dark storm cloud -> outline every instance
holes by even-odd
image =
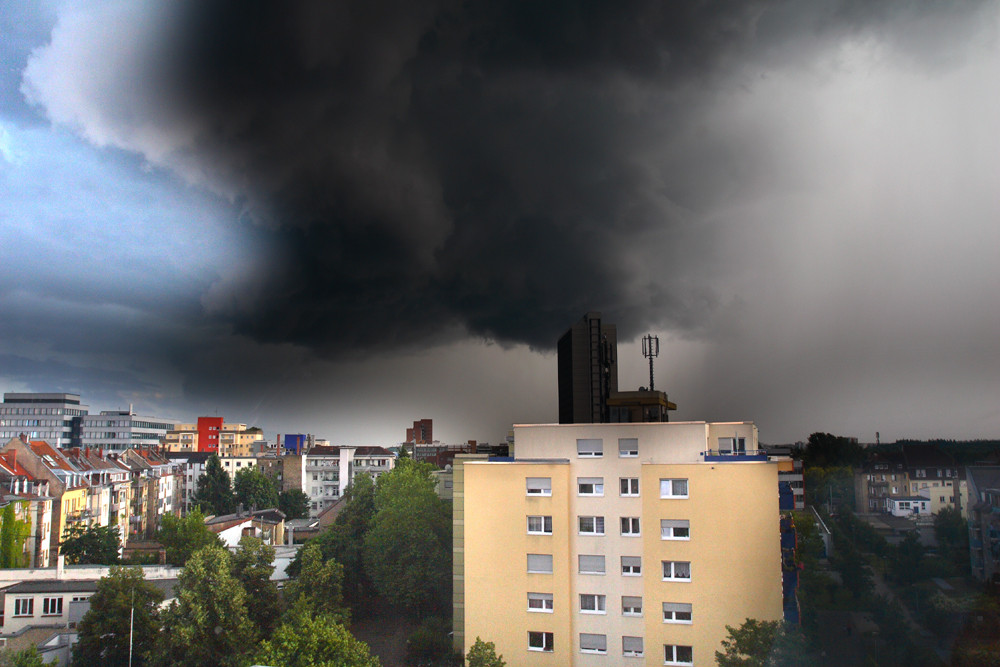
[[[704,288],[678,289],[678,273],[695,269],[682,261],[666,272],[631,253],[635,236],[655,232],[669,238],[696,192],[673,192],[650,159],[650,131],[666,134],[669,123],[692,112],[663,97],[663,90],[694,77],[710,77],[716,59],[751,42],[760,4],[744,3],[494,3],[299,3],[292,8],[264,3],[199,3],[179,28],[182,57],[175,64],[174,103],[198,120],[200,150],[233,182],[239,182],[250,214],[270,231],[276,268],[249,287],[235,283],[230,290],[251,289],[255,297],[241,307],[209,298],[210,311],[236,322],[237,330],[265,342],[297,342],[329,352],[388,344],[418,344],[436,340],[444,329],[549,348],[562,329],[588,310],[602,309],[630,334],[654,318],[681,329],[700,318],[713,301]],[[664,282],[649,281],[654,269]]]

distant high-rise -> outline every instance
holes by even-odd
[[[617,330],[615,325],[602,323],[600,312],[590,312],[570,328],[558,341],[558,366],[559,422],[563,424],[582,423],[600,423],[609,421],[608,397],[618,389],[617,354]]]
[[[405,442],[415,444],[429,444],[433,443],[433,420],[425,418],[413,422],[412,428],[406,428],[406,438]]]

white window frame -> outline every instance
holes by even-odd
[[[661,561],[662,567],[663,581],[670,581],[689,582],[692,580],[691,573],[691,563],[688,561]],[[688,577],[677,576],[677,572],[680,568],[677,566],[687,566]]]
[[[584,633],[580,633],[580,647],[581,653],[594,654],[598,654],[602,655],[607,653],[607,638],[605,634]],[[587,645],[585,648],[585,641]]]
[[[625,616],[639,617],[643,616],[643,601],[641,596],[622,596],[622,615]]]
[[[544,515],[527,515],[527,534],[532,535],[552,535],[552,516]],[[532,523],[536,524],[533,529]]]
[[[551,477],[526,477],[526,495],[529,496],[535,495],[540,496],[551,496]]]
[[[579,609],[581,614],[595,614],[606,615],[606,595],[598,594],[585,594],[581,593],[579,596]]]
[[[625,497],[637,497],[640,495],[639,486],[639,478],[635,477],[624,477],[620,479],[620,496]]]
[[[622,655],[625,657],[644,657],[644,642],[642,637],[630,636],[622,636]],[[634,645],[638,643],[638,648],[629,648],[628,645],[630,643]],[[632,642],[627,641],[632,639]]]
[[[14,605],[14,617],[29,617],[33,616],[33,605],[34,597],[28,597],[26,598],[15,598]]]
[[[603,516],[587,516],[578,516],[578,534],[586,536],[605,536],[605,521]]]
[[[43,616],[61,616],[63,613],[63,597],[45,597],[43,600]]]
[[[661,540],[686,541],[690,541],[690,524],[689,520],[670,519],[661,519]]]
[[[598,438],[596,439],[577,439],[577,454],[578,458],[599,458],[603,457],[603,440]]]
[[[553,594],[547,593],[528,592],[527,595],[528,604],[527,611],[535,613],[553,613],[554,607]]]
[[[578,554],[578,573],[584,575],[606,575],[606,559],[604,555],[594,554]],[[589,559],[595,559],[599,558],[601,561],[601,569],[584,569],[584,558]]]
[[[689,492],[688,479],[684,478],[660,478],[660,495],[661,499],[685,499],[689,498]],[[675,483],[683,481],[684,489],[684,493],[678,493],[675,489]]]
[[[552,632],[528,631],[528,651],[553,652],[554,636]]]
[[[589,496],[600,497],[604,496],[604,477],[581,477],[577,479],[578,493],[579,496]]]
[[[692,624],[693,620],[693,611],[692,604],[688,603],[680,603],[662,602],[663,623],[674,624]],[[677,615],[686,615],[687,618],[682,617]]]
[[[641,558],[640,556],[621,556],[621,564],[622,576],[641,576],[642,569]],[[629,563],[626,563],[626,558],[630,559]],[[635,559],[636,563],[630,560]]]
[[[641,532],[640,517],[620,517],[620,534],[624,537],[637,537],[641,536]]]
[[[527,556],[527,573],[549,574],[553,574],[553,558],[551,554],[533,554],[529,553]],[[539,558],[543,560],[547,558],[548,569],[532,569],[532,558],[534,555],[536,563],[536,568],[540,566],[538,563]]]
[[[634,458],[638,457],[638,438],[618,438],[619,458]]]
[[[684,666],[693,665],[693,650],[691,646],[677,645],[672,645],[664,644],[664,665],[671,665]],[[691,660],[685,660],[683,661],[678,658],[678,649],[686,649],[686,652],[689,652],[691,656]]]

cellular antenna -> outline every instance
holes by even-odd
[[[654,358],[659,355],[659,342],[658,337],[648,333],[642,340],[642,348],[643,356],[649,359],[649,374],[650,382],[649,387],[650,391],[654,391]]]

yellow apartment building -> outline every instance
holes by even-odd
[[[478,636],[493,643],[510,665],[713,665],[728,625],[738,626],[747,618],[774,620],[783,618],[777,468],[757,446],[757,429],[752,423],[667,423],[587,424],[515,426],[515,457],[509,460],[464,460],[455,470],[455,647],[465,653]]]

